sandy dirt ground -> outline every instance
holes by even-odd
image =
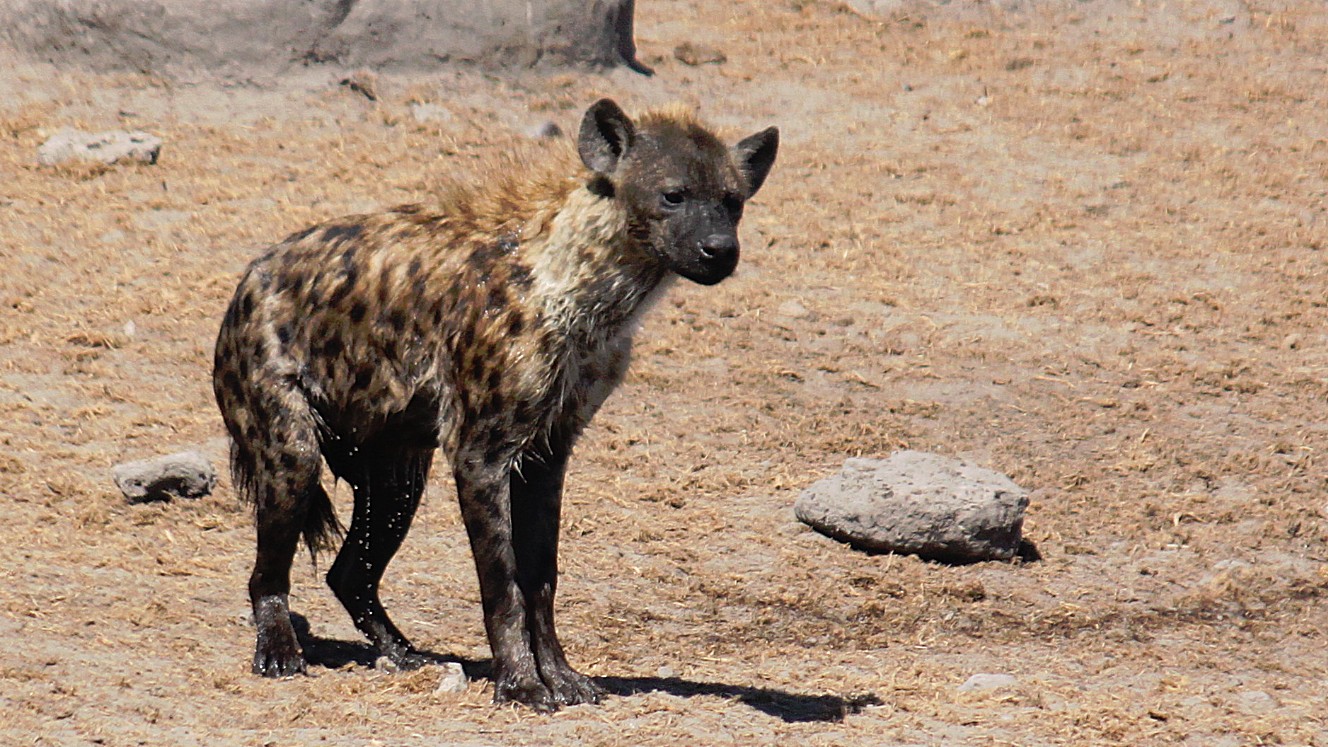
[[[0,743],[12,745],[760,745],[1328,745],[1328,494],[1320,451],[1328,441],[1328,15],[1312,0],[1031,3],[1007,11],[969,2],[869,16],[821,2],[639,2],[640,53],[659,75],[449,72],[377,79],[375,102],[320,69],[289,80],[220,85],[11,66],[0,77],[0,546]],[[464,694],[435,694],[438,670],[383,673],[309,562],[298,563],[292,605],[305,626],[313,676],[269,682],[248,673],[253,641],[244,592],[253,546],[251,519],[224,477],[213,496],[193,502],[128,506],[109,478],[112,464],[197,446],[222,467],[226,441],[210,392],[211,349],[224,305],[245,263],[268,243],[317,220],[427,198],[436,175],[519,144],[546,119],[571,132],[586,104],[607,94],[631,109],[682,99],[737,136],[776,123],[785,137],[777,168],[747,213],[741,271],[718,287],[679,286],[645,323],[632,374],[580,444],[568,485],[559,626],[571,660],[614,694],[603,703],[546,715],[492,704],[476,581],[447,476],[438,469],[408,544],[389,570],[383,596],[401,626],[422,648],[464,661],[475,676]],[[905,447],[959,456],[1006,473],[1034,492],[1024,531],[1044,560],[951,567],[856,551],[799,526],[791,512],[798,491],[855,455],[881,456]],[[37,166],[36,147],[59,127],[147,129],[166,141],[156,166]],[[722,49],[727,62],[689,67],[672,54],[684,41]],[[982,692],[958,690],[973,673],[1010,673],[1016,685]]]

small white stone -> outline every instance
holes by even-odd
[[[388,673],[395,673],[399,671],[399,665],[387,656],[379,656],[374,663],[374,669]]]
[[[780,316],[797,319],[803,319],[811,316],[811,312],[802,304],[796,300],[789,300],[779,305],[775,312]]]
[[[453,121],[454,117],[450,111],[441,105],[430,103],[412,102],[408,106],[410,112],[415,121],[422,123],[438,122],[445,123]]]
[[[1000,673],[978,673],[971,676],[957,688],[961,692],[968,692],[990,690],[1014,686],[1018,684],[1018,680],[1012,675]]]
[[[468,679],[460,663],[453,662],[446,662],[441,665],[442,674],[434,694],[443,694],[460,693],[466,691],[468,686]]]

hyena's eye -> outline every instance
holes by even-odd
[[[678,207],[684,203],[686,196],[686,191],[680,188],[665,190],[661,195],[661,203],[667,207]]]

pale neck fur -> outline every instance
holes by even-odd
[[[644,309],[646,299],[657,295],[666,273],[644,249],[631,246],[627,233],[626,213],[612,200],[598,196],[582,186],[571,191],[548,223],[545,235],[522,244],[532,269],[534,295],[549,323],[576,339],[586,340],[591,334],[604,340],[630,330],[631,324]]]

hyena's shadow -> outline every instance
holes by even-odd
[[[305,659],[310,666],[331,669],[339,669],[351,664],[372,669],[382,655],[377,648],[366,642],[342,640],[317,636],[311,630],[307,618],[300,614],[292,612],[290,616],[298,640],[304,651]],[[418,652],[438,664],[450,662],[460,663],[469,678],[488,677],[488,661],[482,662],[422,650]]]
[[[594,680],[610,694],[624,696],[649,692],[662,692],[681,697],[710,695],[735,700],[769,715],[777,717],[786,722],[841,722],[846,715],[859,712],[869,706],[881,705],[882,701],[875,694],[865,694],[846,698],[832,695],[805,695],[772,688],[762,688],[711,682],[699,682],[673,677],[601,677]]]
[[[881,705],[881,700],[873,694],[850,697],[799,694],[777,689],[693,681],[675,677],[598,677],[594,681],[611,695],[628,696],[651,692],[663,692],[680,697],[713,696],[734,700],[786,722],[838,722],[868,706]],[[306,617],[292,612],[291,619],[310,666],[338,669],[351,664],[372,668],[380,655],[376,648],[366,643],[324,638],[312,634]],[[492,659],[472,660],[425,651],[419,652],[439,663],[460,662],[468,678],[489,679],[492,669]]]

